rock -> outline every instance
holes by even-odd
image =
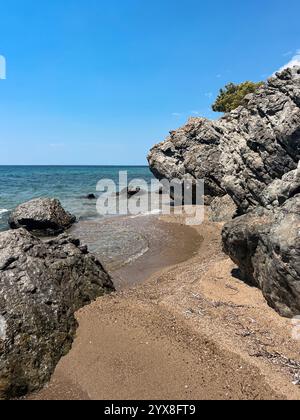
[[[44,242],[23,229],[8,231],[0,234],[0,399],[6,399],[18,397],[39,389],[48,382],[60,358],[68,353],[71,347],[77,326],[74,314],[80,308],[106,293],[113,291],[113,283],[99,261],[89,254],[86,247],[81,247],[79,241],[64,235],[49,241]]]
[[[253,211],[230,222],[225,226],[222,233],[224,250],[240,268],[242,278],[252,285],[260,288],[269,305],[284,317],[292,317],[300,315],[300,193],[290,198],[281,206],[268,209],[259,207]]]
[[[127,191],[128,197],[131,197],[137,194],[141,193],[141,188],[139,187],[130,187],[132,188],[128,188]]]
[[[46,198],[45,199],[39,198],[41,199],[35,199],[20,205],[14,210],[9,219],[9,224],[12,229],[24,228],[38,236],[51,236],[59,234],[63,232],[70,227],[76,221],[76,217],[65,211],[58,200]]]
[[[264,189],[260,197],[260,201],[264,207],[268,208],[277,207],[283,204],[290,198],[294,196],[300,192],[300,164],[297,169],[286,174],[280,179],[276,180]]]
[[[247,103],[245,107],[240,107],[216,121],[212,121],[202,118],[191,118],[184,127],[170,133],[166,141],[155,146],[151,151],[148,157],[150,168],[155,176],[160,180],[165,179],[171,180],[175,178],[191,180],[203,179],[205,183],[206,204],[210,204],[213,198],[229,194],[237,205],[239,214],[243,214],[262,204],[261,195],[264,189],[276,179],[281,179],[284,174],[296,169],[300,158],[300,66],[292,69],[287,69],[273,77],[254,94],[247,97]]]
[[[98,198],[94,195],[96,194],[88,194],[85,198],[89,200],[94,200]]]
[[[235,217],[237,210],[237,208],[234,202],[229,195],[226,195],[222,197],[216,197],[212,202],[210,206],[210,220],[214,222],[226,222],[231,220]]]
[[[116,194],[118,196],[122,196],[127,195],[128,200],[129,199],[134,196],[138,194],[143,194],[146,192],[139,187],[127,187],[129,188],[125,188]]]

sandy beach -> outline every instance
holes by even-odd
[[[185,227],[183,218],[176,216],[164,216],[138,223],[158,226],[168,232],[168,240],[172,239],[167,254],[155,242],[150,248],[149,252],[128,266],[115,271],[115,277],[123,279],[115,294],[99,299],[91,305],[79,311],[77,315],[79,326],[72,350],[59,364],[51,381],[42,391],[28,398],[35,400],[96,400],[189,399],[300,399],[300,388],[292,383],[297,380],[300,369],[299,356],[300,342],[292,339],[292,321],[280,317],[268,306],[259,290],[248,286],[239,279],[235,265],[221,251],[221,224],[210,222],[207,217],[204,224],[195,228]],[[140,275],[133,279],[133,272]]]

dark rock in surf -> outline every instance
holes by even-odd
[[[24,228],[30,232],[38,236],[54,236],[62,233],[69,228],[76,222],[76,217],[65,211],[59,201],[55,199],[43,198],[35,199],[20,205],[11,213],[9,220],[9,224],[12,229]]]
[[[88,194],[85,198],[89,200],[95,200],[98,198],[94,195],[96,194]]]
[[[129,199],[136,195],[141,194],[146,192],[139,187],[127,187],[129,188],[125,188],[116,194],[118,196],[127,196],[128,200]]]

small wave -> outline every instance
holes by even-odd
[[[143,213],[141,213],[137,215],[131,216],[132,219],[140,217],[150,216],[153,215],[153,216],[155,215],[159,215],[163,212],[161,211],[163,210],[157,209]]]
[[[7,213],[9,211],[6,209],[0,209],[0,218],[1,218],[3,214]]]
[[[139,259],[140,258],[144,255],[149,251],[149,247],[147,247],[137,254],[131,257],[127,260],[125,261],[123,265],[127,265],[132,263]]]

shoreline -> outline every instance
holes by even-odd
[[[221,251],[220,231],[223,225],[207,221],[201,226],[194,228],[203,240],[198,252],[185,261],[163,268],[149,276],[143,283],[97,300],[91,305],[80,310],[77,315],[79,326],[76,340],[70,353],[61,360],[49,385],[43,390],[29,397],[34,400],[99,399],[129,400],[156,399],[300,399],[300,389],[292,384],[294,375],[299,369],[290,369],[288,361],[296,361],[300,350],[300,344],[291,338],[291,321],[280,317],[267,305],[259,291],[246,285],[232,275],[234,265]],[[158,218],[174,228],[184,221],[175,216]]]
[[[189,259],[198,252],[203,240],[196,230],[182,223],[174,225],[165,221],[156,215],[144,215],[136,217],[113,217],[79,222],[70,229],[69,233],[80,240],[83,244],[87,245],[90,251],[98,258],[113,277],[115,286],[118,291],[130,288],[143,283],[153,275],[161,270],[166,269]],[[111,236],[115,237],[117,242],[112,242]],[[112,251],[114,245],[116,249]]]

